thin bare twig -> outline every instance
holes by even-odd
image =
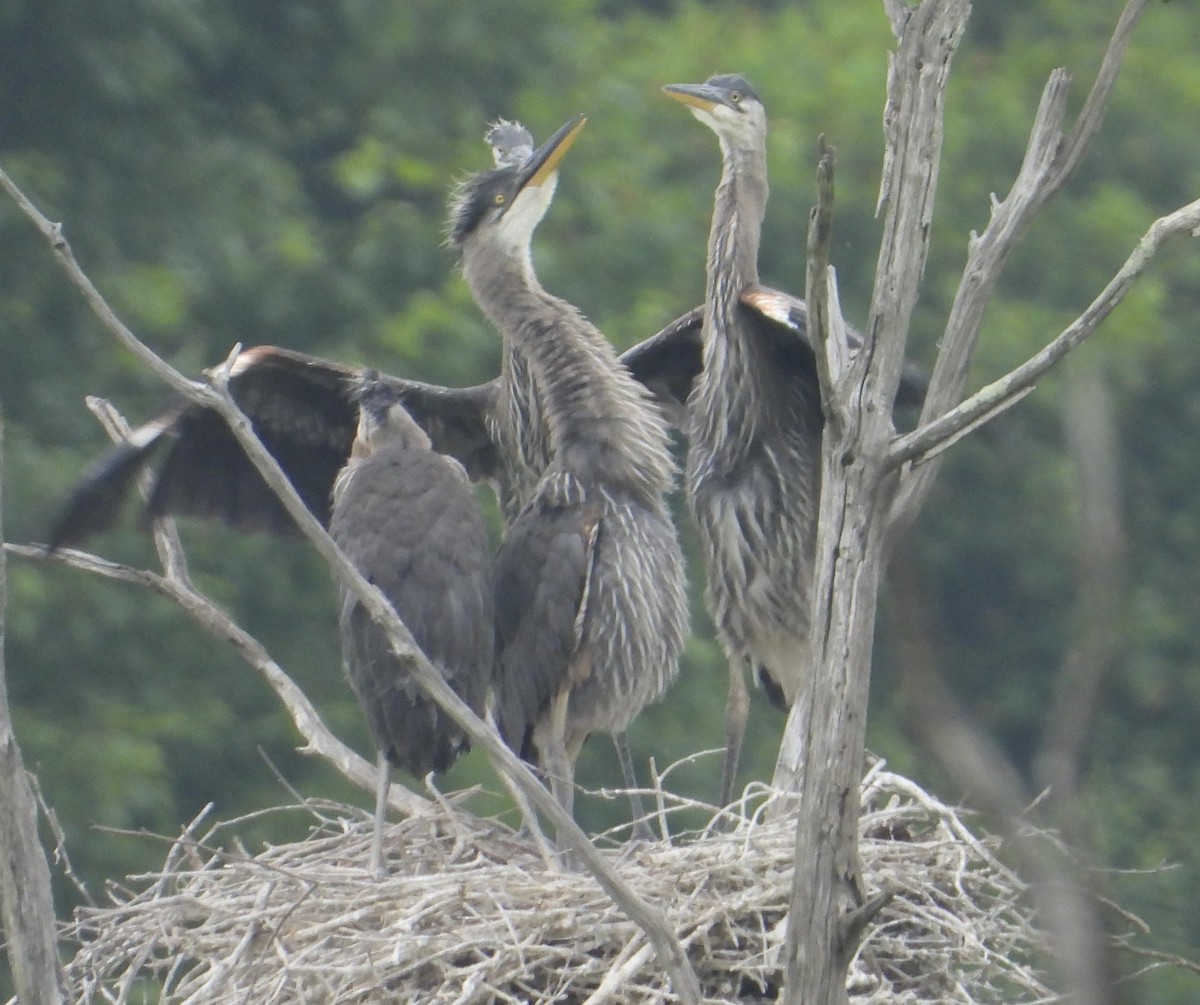
[[[175,521],[168,517],[159,517],[153,521],[153,533],[156,550],[166,575],[187,584],[189,577],[186,557]],[[133,429],[116,408],[106,399],[89,395],[84,402],[114,442],[128,442]],[[143,499],[149,499],[152,484],[152,476],[148,469],[139,475],[138,490]]]
[[[56,560],[83,571],[143,588],[171,600],[211,634],[229,643],[245,661],[261,673],[281,700],[305,742],[302,752],[316,755],[333,765],[343,776],[368,792],[374,793],[377,775],[375,767],[340,741],[325,725],[319,714],[303,692],[257,640],[243,629],[224,611],[188,583],[174,578],[116,563],[82,551],[61,549],[51,554],[39,547],[9,544],[4,547],[11,553],[33,560]],[[403,786],[392,786],[390,804],[396,811],[407,814],[420,813],[428,808],[429,802]]]
[[[813,345],[827,434],[840,439],[846,423],[845,409],[839,395],[840,380],[845,372],[849,356],[844,321],[836,325],[832,310],[836,302],[831,293],[833,281],[829,259],[833,225],[835,149],[827,145],[823,134],[818,140],[819,152],[817,175],[818,202],[810,211],[807,244],[806,292],[808,332]]]

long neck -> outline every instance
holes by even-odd
[[[718,297],[732,294],[734,304],[742,289],[759,281],[757,259],[768,194],[765,149],[761,144],[745,147],[731,147],[722,140],[723,165],[721,178],[717,188],[708,244],[709,270],[707,278],[706,299],[710,304]]]
[[[551,464],[583,483],[597,483],[631,492],[650,500],[670,489],[673,468],[665,423],[641,386],[620,366],[613,349],[601,333],[573,306],[547,293],[538,282],[526,253],[487,246],[464,249],[464,272],[475,299],[534,377],[549,437]]]
[[[757,258],[768,192],[766,178],[765,143],[732,149],[722,140],[723,170],[716,194],[709,239],[703,355],[705,364],[697,386],[697,406],[692,409],[693,432],[703,437],[709,433],[713,442],[730,439],[730,429],[739,431],[734,440],[746,444],[756,436],[756,409],[747,407],[761,381],[757,370],[768,362],[760,361],[759,349],[744,328],[745,314],[739,311],[739,297],[746,287],[758,282]]]

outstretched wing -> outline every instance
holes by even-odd
[[[788,332],[796,337],[792,342],[792,352],[796,353],[795,363],[813,374],[816,380],[814,351],[807,328],[807,305],[802,299],[769,287],[757,285],[746,288],[739,298],[742,305],[766,319],[779,333]],[[903,367],[895,399],[896,405],[903,408],[920,408],[928,386],[928,377],[921,368],[907,361]],[[857,350],[862,344],[862,336],[851,327],[847,333],[851,350]]]
[[[704,310],[701,305],[678,317],[659,332],[627,350],[620,358],[631,374],[650,390],[672,424],[679,428],[686,428],[686,407],[693,383],[703,367],[702,332]],[[814,352],[807,328],[807,306],[803,299],[773,288],[755,284],[746,288],[738,299],[757,330],[775,339],[781,363],[790,370],[810,375],[815,387],[816,375]],[[895,403],[906,408],[920,407],[929,381],[925,373],[914,364],[905,363]],[[852,349],[861,345],[861,336],[851,328],[849,334]]]
[[[494,683],[496,718],[502,737],[513,750],[530,760],[535,756],[530,743],[532,730],[556,694],[575,683],[570,674],[587,670],[577,658],[593,560],[600,524],[598,508],[587,505],[556,506],[537,499],[511,525],[495,561],[493,583],[496,601],[496,667]]]
[[[686,428],[686,407],[693,383],[702,368],[702,335],[703,307],[697,307],[678,317],[659,332],[632,347],[620,356],[620,360],[635,379],[647,387],[671,424],[679,428]]]
[[[188,403],[177,403],[136,432],[132,444],[115,446],[89,469],[65,504],[49,536],[52,548],[76,543],[113,525],[139,471],[158,456],[162,457],[147,510],[150,516],[170,514],[217,518],[241,529],[291,533],[295,525],[217,413]],[[348,458],[357,422],[357,406],[352,396],[359,371],[315,356],[263,345],[244,351],[236,362],[229,381],[230,391],[311,512],[327,525],[333,481]],[[495,382],[464,389],[449,389],[393,377],[381,377],[397,394],[416,421],[426,429],[436,450],[456,457],[474,478],[492,477],[498,462],[486,421],[496,399]]]

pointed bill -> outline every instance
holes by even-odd
[[[712,112],[715,107],[728,103],[723,92],[719,88],[706,84],[670,84],[662,87],[662,91],[669,97],[682,104],[708,112]]]
[[[551,176],[586,124],[587,120],[583,114],[575,115],[529,157],[522,170],[521,189],[540,186]]]

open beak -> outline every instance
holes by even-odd
[[[540,186],[551,176],[586,124],[586,117],[579,113],[562,126],[541,146],[535,150],[523,166],[520,189]]]
[[[722,91],[715,87],[705,84],[671,84],[663,86],[662,91],[669,97],[687,106],[711,113],[717,106],[727,104]]]

